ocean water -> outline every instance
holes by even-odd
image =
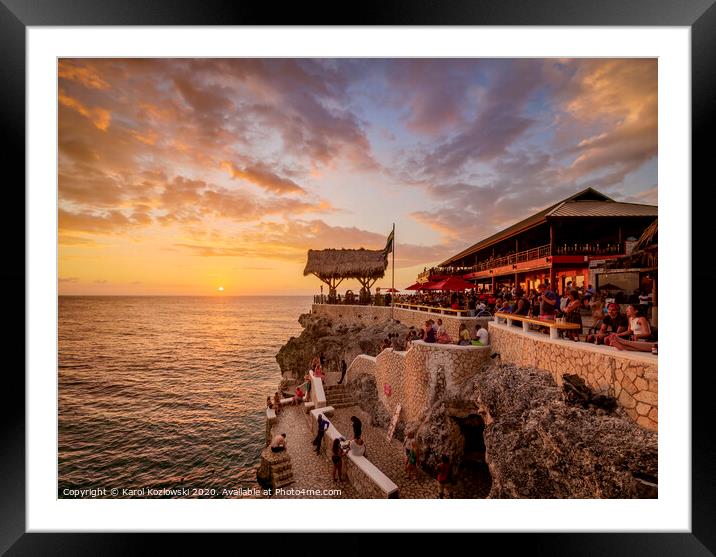
[[[298,316],[310,310],[312,297],[216,297],[59,297],[59,364],[58,497],[66,497],[63,490],[99,488],[110,490],[137,489],[188,488],[191,496],[221,496],[222,489],[243,488],[255,483],[255,467],[265,440],[265,397],[275,392],[281,374],[274,355],[289,338],[301,334]]]

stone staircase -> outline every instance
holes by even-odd
[[[347,390],[343,384],[338,385],[332,385],[324,386],[324,389],[326,397],[326,405],[336,408],[341,408],[356,405],[357,403],[351,394]]]

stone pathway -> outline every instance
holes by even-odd
[[[273,426],[272,435],[286,433],[287,449],[292,461],[293,476],[296,482],[285,487],[286,492],[275,494],[274,498],[294,499],[347,498],[358,498],[358,494],[348,482],[334,482],[332,478],[333,465],[324,454],[316,455],[315,448],[312,444],[314,437],[309,428],[308,416],[304,413],[303,408],[298,406],[287,406],[282,409],[278,416],[277,423]],[[319,490],[320,494],[314,494],[301,495],[300,490]],[[334,493],[324,493],[324,490],[332,490]],[[340,494],[334,491],[340,489]]]
[[[333,416],[329,418],[337,429],[347,438],[352,437],[352,430],[350,416],[355,415],[362,421],[362,436],[366,444],[366,457],[394,482],[400,488],[400,499],[421,498],[437,498],[438,489],[436,480],[418,469],[416,477],[408,480],[404,467],[403,450],[402,443],[395,438],[389,443],[386,438],[386,429],[369,426],[370,416],[358,406],[336,409]]]
[[[293,494],[276,494],[275,498],[344,498],[353,499],[361,497],[348,482],[337,483],[332,480],[332,464],[324,451],[320,456],[316,455],[312,442],[314,437],[309,428],[308,417],[301,407],[283,407],[273,428],[273,434],[287,433],[287,449],[291,458],[295,482],[284,489],[288,491],[294,489]],[[400,498],[437,498],[437,482],[419,469],[415,479],[408,479],[404,470],[404,465],[402,443],[396,439],[389,443],[386,438],[386,430],[369,426],[370,417],[357,406],[338,409],[329,418],[336,428],[349,439],[352,433],[350,416],[357,415],[363,423],[363,437],[367,446],[367,458],[400,487]],[[302,495],[295,493],[303,489],[320,490],[341,490],[340,494]]]

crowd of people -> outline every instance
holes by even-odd
[[[381,350],[389,348],[398,351],[406,351],[412,341],[422,340],[427,343],[470,345],[485,346],[489,344],[489,332],[478,323],[471,329],[464,323],[460,325],[457,339],[453,339],[447,331],[442,319],[435,320],[431,319],[426,320],[423,326],[418,328],[411,326],[403,338],[397,333],[390,333],[381,346]]]

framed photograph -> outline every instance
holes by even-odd
[[[8,373],[7,390],[21,404],[3,409],[4,472],[0,548],[10,554],[106,552],[109,538],[126,554],[142,532],[419,532],[528,533],[499,543],[569,555],[582,550],[612,554],[711,554],[716,546],[713,480],[707,380],[692,373],[693,347],[704,333],[693,325],[691,241],[691,218],[691,170],[704,166],[705,129],[713,102],[716,11],[711,2],[603,4],[450,3],[447,7],[381,5],[357,23],[311,20],[309,12],[274,15],[254,7],[238,15],[225,5],[134,5],[0,0],[9,163],[24,188],[27,274],[6,272],[8,286],[25,281],[25,379]],[[709,284],[709,261],[693,272],[694,284]],[[661,258],[658,253],[658,215],[662,226]]]

